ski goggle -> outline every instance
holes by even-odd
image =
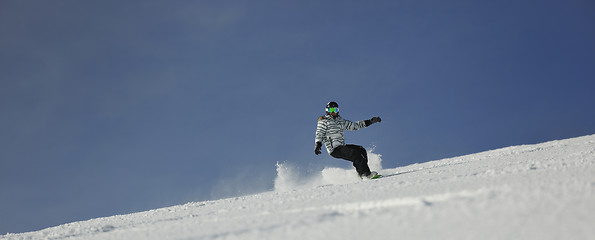
[[[326,111],[330,113],[337,113],[339,112],[339,108],[338,108],[332,107],[334,108],[327,108]]]

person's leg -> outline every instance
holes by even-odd
[[[358,169],[358,173],[360,173],[360,176],[368,176],[371,172],[369,168],[368,163],[367,153],[366,149],[361,146],[357,145],[348,144],[346,146],[355,150],[355,154],[353,164],[356,169]]]
[[[367,176],[371,173],[367,163],[368,159],[367,158],[367,152],[362,146],[349,144],[348,145],[340,146],[334,149],[334,150],[331,154],[333,157],[347,160],[353,162],[353,165],[356,169],[357,173],[361,176]]]

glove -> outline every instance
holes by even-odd
[[[314,151],[316,155],[317,155],[321,154],[321,150],[322,144],[321,142],[316,142],[315,151]]]
[[[366,120],[365,121],[366,126],[368,126],[372,124],[377,122],[381,122],[381,118],[377,116],[375,117],[370,118],[372,119]]]

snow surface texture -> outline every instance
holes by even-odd
[[[304,179],[286,164],[278,164],[278,176],[275,182],[275,191],[253,195],[212,201],[196,202],[148,211],[71,223],[34,232],[2,235],[2,239],[382,239],[595,239],[595,135],[533,145],[516,146],[469,155],[391,169],[380,169],[381,156],[370,152],[370,163],[385,177],[375,180],[358,180],[353,169],[328,168],[317,175]]]

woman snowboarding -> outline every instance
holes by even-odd
[[[315,139],[315,154],[320,155],[323,141],[329,154],[334,157],[347,160],[353,162],[353,165],[361,178],[365,177],[371,179],[381,176],[376,172],[369,170],[368,163],[367,152],[362,146],[350,144],[345,144],[344,135],[344,130],[354,131],[369,126],[374,123],[381,122],[381,117],[374,117],[368,120],[365,120],[354,122],[344,119],[339,115],[339,108],[337,102],[329,102],[326,106],[326,115],[319,117],[318,120]]]

